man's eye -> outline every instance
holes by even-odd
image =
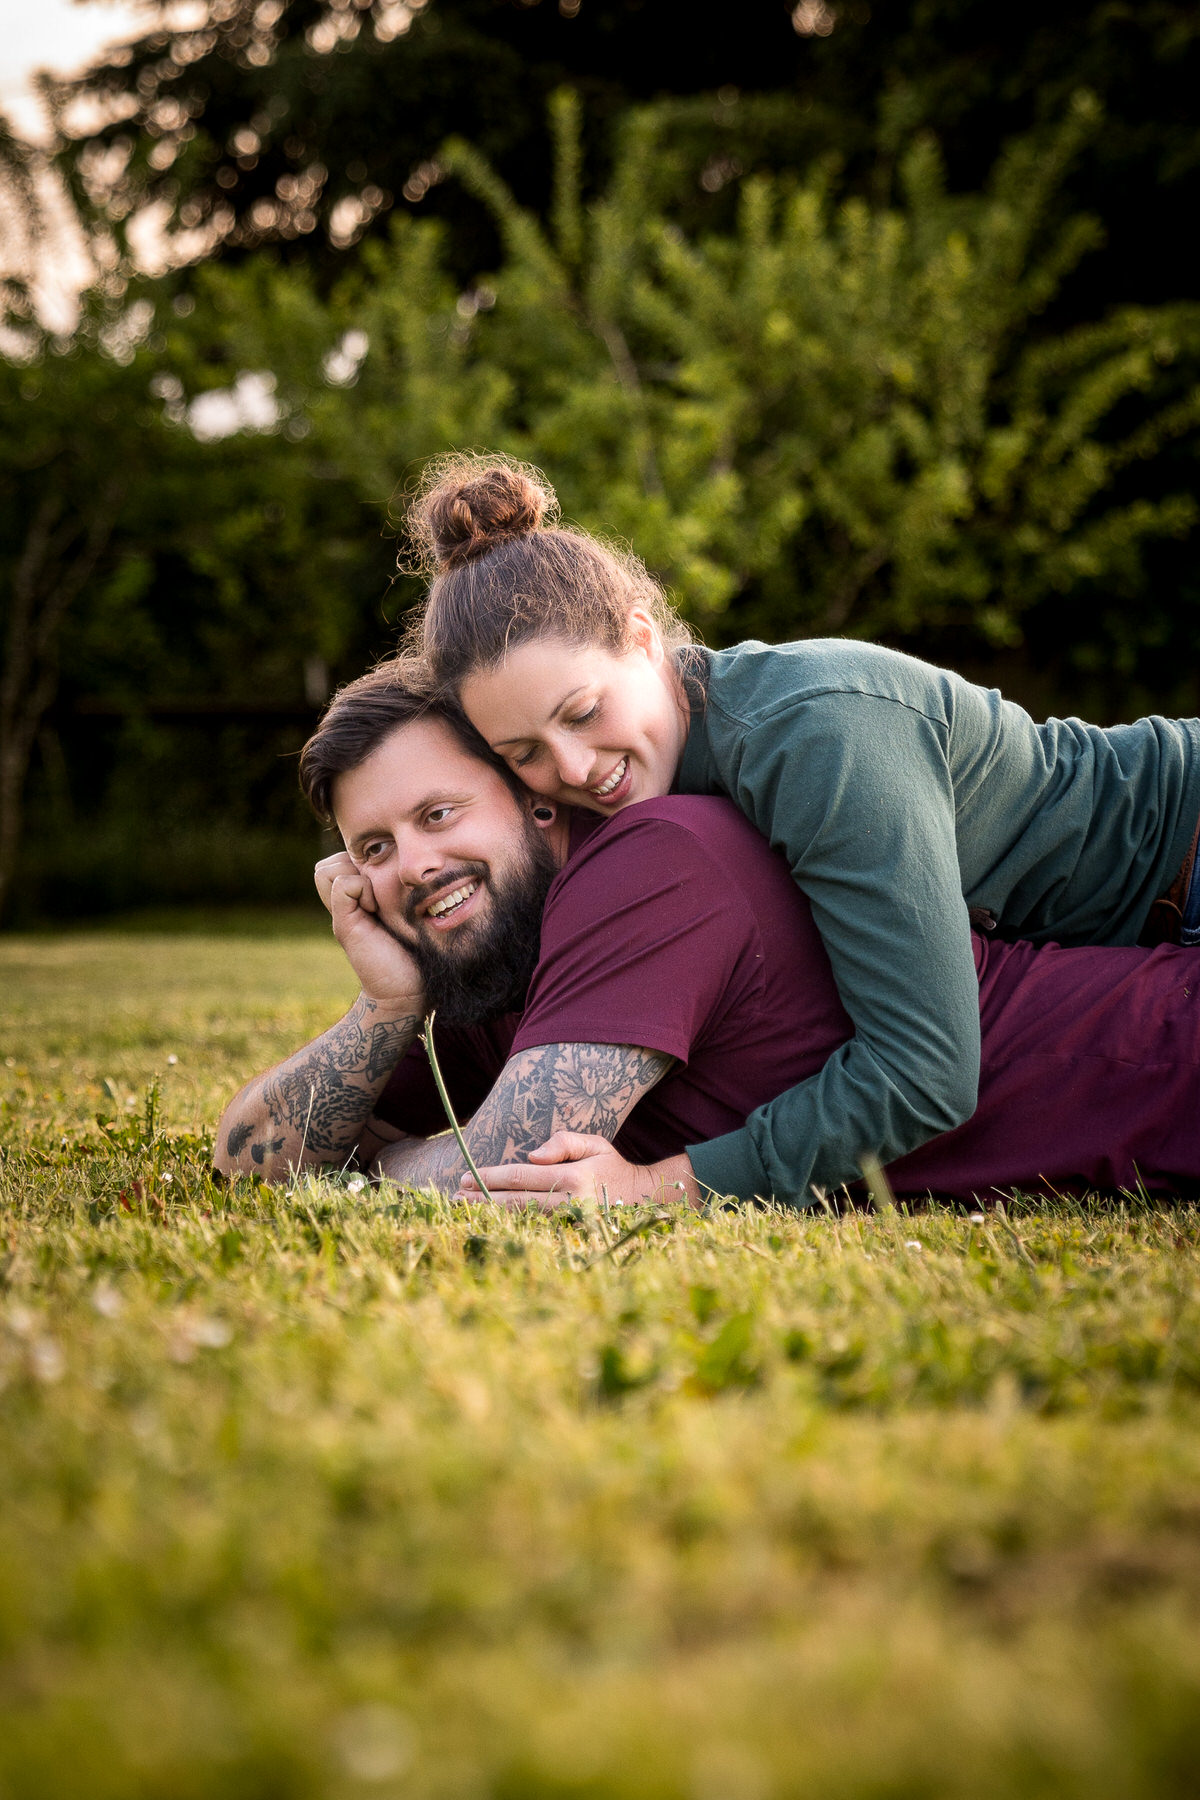
[[[454,807],[447,805],[431,809],[425,816],[427,824],[436,825],[446,822],[453,813]]]
[[[378,840],[364,845],[361,854],[364,861],[374,860],[383,854],[387,846],[384,840]]]

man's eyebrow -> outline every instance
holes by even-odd
[[[547,723],[554,719],[568,703],[586,688],[587,683],[582,683],[562,697],[546,716]],[[495,751],[506,745],[527,741],[529,733],[525,733],[511,738],[495,741],[491,746]]]
[[[408,810],[408,817],[415,817],[435,807],[448,804],[463,804],[468,797],[464,793],[438,789],[433,790]],[[364,829],[356,834],[349,842],[349,847],[356,848],[375,837],[391,836],[388,826],[380,825]]]
[[[385,827],[380,826],[376,828],[367,828],[357,833],[347,841],[347,848],[351,850],[357,850],[373,839],[390,835]]]

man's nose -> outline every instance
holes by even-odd
[[[439,846],[419,833],[397,840],[396,872],[399,880],[405,887],[414,888],[435,880],[446,866],[446,857]]]

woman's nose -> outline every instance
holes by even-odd
[[[558,775],[565,787],[584,788],[591,777],[594,761],[593,751],[585,745],[567,740],[555,745],[553,749],[554,762]]]

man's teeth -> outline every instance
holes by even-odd
[[[592,789],[593,793],[598,797],[606,797],[618,787],[623,779],[628,767],[628,758],[624,756],[618,766],[606,780]]]
[[[455,910],[474,894],[479,885],[479,881],[473,881],[432,902],[427,909],[429,914],[436,917],[442,917]]]

